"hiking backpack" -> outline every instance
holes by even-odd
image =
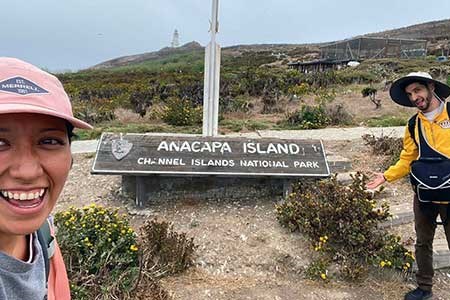
[[[46,220],[42,225],[37,231],[37,235],[43,254],[45,267],[46,277],[46,282],[48,282],[49,273],[50,271],[50,260],[53,255],[55,250],[54,237],[52,236],[51,229],[51,221],[47,218]]]

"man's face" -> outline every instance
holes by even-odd
[[[71,165],[71,152],[65,123],[62,119],[38,114],[24,114],[6,114],[0,116],[0,236],[24,235],[34,231],[42,224],[53,208],[62,189]]]
[[[428,112],[435,108],[431,106],[434,97],[433,95],[434,85],[431,83],[427,86],[420,83],[410,83],[405,89],[406,94],[408,95],[409,99],[417,108],[423,112]]]

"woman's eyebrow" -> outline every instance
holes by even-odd
[[[41,131],[40,132],[56,131],[59,131],[65,133],[66,131],[65,127],[64,129],[60,128],[43,128],[39,130]]]

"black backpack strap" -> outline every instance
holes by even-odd
[[[53,256],[54,250],[54,238],[51,234],[50,225],[49,221],[46,218],[46,220],[37,231],[37,235],[39,243],[40,243],[43,254],[46,274],[46,283],[48,280],[50,268],[50,264],[49,259]]]
[[[417,148],[419,147],[417,142],[416,139],[415,134],[415,130],[416,122],[418,114],[417,113],[411,117],[408,121],[408,128],[410,135],[417,147]]]

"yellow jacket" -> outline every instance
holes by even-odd
[[[424,134],[428,143],[432,148],[449,157],[450,157],[450,121],[449,119],[446,105],[444,105],[443,111],[435,117],[435,119],[431,122],[424,116],[422,112],[418,112],[418,116],[421,120]],[[417,159],[419,154],[418,148],[416,145],[409,132],[408,125],[406,125],[403,141],[403,148],[401,152],[400,157],[396,164],[390,167],[384,172],[384,176],[388,182],[394,181],[403,177],[409,174],[411,162]],[[418,144],[419,142],[419,138],[417,125],[416,121],[415,132],[415,137]]]

